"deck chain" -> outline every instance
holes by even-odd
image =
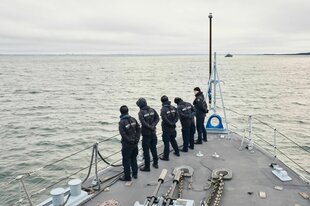
[[[217,181],[213,181],[211,184],[211,186],[212,190],[207,200],[207,201],[204,202],[206,206],[212,205],[211,204],[211,200],[212,200],[214,196],[216,191],[216,187]]]
[[[224,186],[223,177],[222,175],[219,176],[218,191],[217,189],[215,200],[213,206],[219,206],[223,191]]]
[[[223,176],[224,175],[220,174],[218,179],[212,181],[212,190],[207,200],[207,201],[202,202],[207,206],[211,206],[212,199],[213,201],[214,199],[213,206],[218,206],[220,205],[220,201],[223,193],[224,185]]]
[[[178,198],[182,198],[182,193],[184,189],[184,178],[183,174],[185,173],[182,172],[180,177],[179,188]]]
[[[100,205],[98,206],[120,206],[119,202],[117,200],[111,199],[113,200],[108,200],[104,202]]]
[[[180,178],[179,185],[178,183],[179,187],[178,198],[181,198],[182,197],[182,193],[184,189],[184,175],[183,177],[184,172],[182,171]],[[167,191],[163,196],[166,200],[168,198],[170,193],[172,189],[172,184]]]
[[[168,190],[163,196],[166,200],[167,199],[172,189],[172,186],[170,186]]]

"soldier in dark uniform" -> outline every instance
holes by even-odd
[[[204,121],[206,116],[206,114],[208,111],[207,103],[206,102],[204,96],[199,87],[195,87],[194,90],[195,97],[196,97],[193,103],[195,107],[196,111],[195,115],[196,117],[196,124],[198,136],[198,138],[195,142],[195,144],[202,144],[202,140],[206,142],[207,140],[207,135],[206,130],[204,125]]]
[[[125,181],[131,181],[131,173],[130,168],[131,166],[132,173],[132,177],[136,179],[137,179],[138,169],[137,161],[138,149],[138,144],[140,137],[140,126],[135,118],[131,117],[128,113],[128,106],[124,105],[120,107],[121,116],[120,117],[119,128],[119,132],[121,136],[122,150],[122,158],[123,156],[122,162],[124,169],[124,176],[121,177],[120,180]]]
[[[188,148],[193,149],[194,149],[194,143],[195,125],[194,120],[195,110],[192,104],[188,103],[189,102],[184,102],[181,98],[177,97],[173,101],[177,104],[177,108],[181,123],[182,127],[183,147],[184,148],[180,151],[187,152],[188,152]]]
[[[142,139],[142,145],[145,164],[143,168],[140,168],[141,171],[150,171],[150,149],[153,157],[153,166],[154,168],[158,168],[158,160],[156,144],[157,146],[156,126],[159,121],[159,117],[157,112],[153,109],[148,106],[146,100],[143,98],[139,98],[139,99],[136,103],[139,108],[140,108],[139,115],[139,119],[141,123],[142,127],[142,130],[141,130],[143,138]]]
[[[162,107],[161,112],[162,124],[161,122],[162,128],[162,132],[163,130],[162,136],[164,144],[164,152],[163,157],[160,157],[161,160],[169,161],[169,152],[170,154],[169,144],[171,143],[172,146],[174,150],[174,153],[176,156],[180,156],[179,151],[178,145],[176,141],[176,123],[178,120],[178,114],[177,109],[173,106],[172,106],[170,101],[169,101],[167,95],[166,97],[165,95],[161,97]]]

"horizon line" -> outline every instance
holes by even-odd
[[[57,53],[0,53],[0,56],[35,56],[33,55],[40,56],[173,56],[173,55],[177,56],[188,55],[186,56],[195,55],[209,55],[209,53],[82,53],[64,52],[61,52]],[[310,55],[310,52],[299,52],[297,53],[235,53],[237,54],[229,53],[217,53],[217,55],[224,55],[228,54],[239,55]]]

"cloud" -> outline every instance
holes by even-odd
[[[310,24],[308,20],[310,4],[308,0],[276,0],[271,2],[266,0],[256,1],[237,0],[233,1],[215,0],[133,0],[129,1],[121,0],[110,1],[106,0],[70,0],[62,1],[58,0],[50,1],[30,0],[26,1],[18,0],[2,0],[0,7],[0,53],[65,53],[69,52],[80,53],[206,53],[208,49],[208,33],[209,24],[208,13],[213,11],[214,49],[220,52],[246,53],[269,52],[288,52],[309,51],[310,41]]]

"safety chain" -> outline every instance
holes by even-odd
[[[223,174],[219,174],[219,178],[217,180],[213,180],[211,184],[212,184],[212,190],[207,200],[202,203],[207,206],[211,206],[211,203],[213,199],[214,201],[213,206],[219,206],[223,191],[224,187]]]

